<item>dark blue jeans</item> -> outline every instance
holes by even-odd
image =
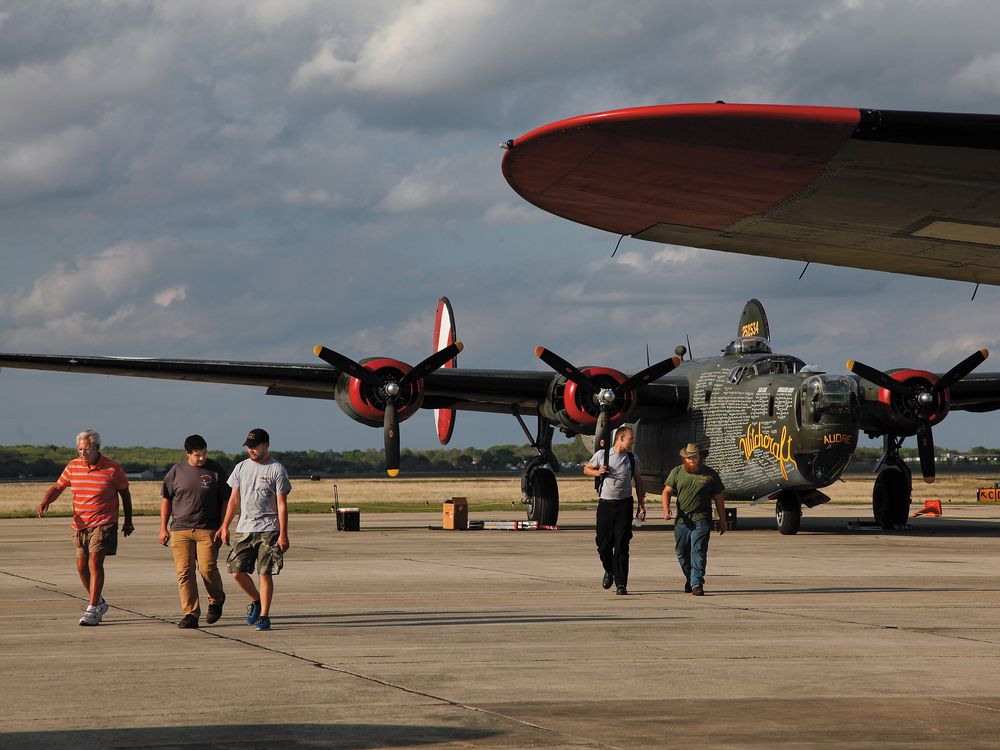
[[[689,525],[682,522],[678,519],[674,528],[676,556],[687,581],[692,586],[703,586],[707,561],[707,554],[711,525],[708,519],[698,520]]]

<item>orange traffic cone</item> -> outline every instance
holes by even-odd
[[[939,499],[931,499],[925,501],[923,508],[914,513],[914,517],[920,516],[937,517],[943,515],[941,503]]]

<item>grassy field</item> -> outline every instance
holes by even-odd
[[[424,510],[440,513],[442,502],[452,497],[466,497],[472,510],[509,510],[522,508],[519,477],[459,479],[455,478],[327,479],[319,481],[293,480],[293,491],[289,497],[290,509],[296,512],[329,512],[334,500],[334,486],[337,486],[341,505],[361,508],[370,512],[411,512]],[[37,482],[0,483],[0,517],[21,517],[35,514],[38,505],[50,484]],[[158,514],[160,506],[160,481],[133,481],[130,486],[135,512],[139,514]],[[594,500],[593,480],[580,477],[567,477],[560,480],[561,501],[565,504],[578,504]],[[50,509],[49,514],[68,515],[71,499],[68,489]]]
[[[442,501],[454,497],[466,497],[471,511],[520,510],[520,486],[518,477],[468,478],[327,479],[315,482],[306,480],[295,481],[290,499],[291,509],[296,512],[329,512],[337,485],[341,505],[361,508],[368,512],[410,512],[423,510],[440,514]],[[939,475],[936,483],[928,485],[915,478],[913,492],[914,504],[934,497],[943,503],[975,503],[977,487],[992,487],[1000,476],[953,474]],[[33,516],[50,483],[33,482],[0,483],[0,518]],[[847,504],[870,503],[873,477],[851,477],[824,490],[834,502]],[[595,502],[592,480],[579,476],[563,475],[559,480],[561,506],[569,508]],[[132,481],[131,488],[135,513],[144,515],[159,514],[160,483],[155,481]],[[69,515],[71,500],[67,490],[48,512],[53,515]]]

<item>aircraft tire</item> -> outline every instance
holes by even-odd
[[[528,520],[536,521],[541,525],[549,525],[553,526],[557,524],[559,507],[558,486],[553,472],[545,467],[540,467],[533,470],[528,478],[528,497],[527,508]]]
[[[793,535],[798,533],[801,523],[801,504],[792,500],[784,500],[779,498],[776,503],[775,509],[777,526],[779,531],[782,535]]]
[[[900,471],[894,470],[887,470],[880,473],[875,482],[873,489],[873,511],[875,522],[884,529],[889,529],[906,524],[910,508],[910,494],[906,485],[906,479]]]

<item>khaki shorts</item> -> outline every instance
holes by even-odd
[[[116,523],[96,527],[92,527],[81,530],[75,530],[73,537],[77,558],[87,557],[94,554],[102,553],[106,556],[116,556],[118,537]]]
[[[236,535],[235,540],[228,557],[228,568],[230,573],[250,573],[255,572],[273,575],[278,575],[283,566],[283,555],[278,546],[279,531],[267,531],[265,532],[252,532]]]

